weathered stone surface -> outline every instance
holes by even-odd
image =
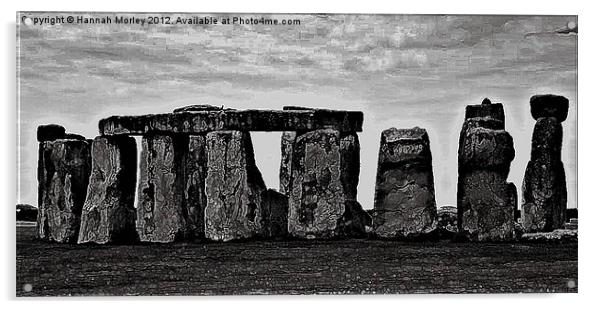
[[[358,136],[354,131],[349,133],[342,133],[340,141],[341,169],[341,182],[343,187],[343,191],[345,195],[345,199],[352,201],[355,201],[357,197],[357,187],[359,182],[360,166],[360,148]]]
[[[506,175],[509,168],[509,163],[514,159],[515,153],[513,145],[513,139],[508,132],[501,130],[494,130],[478,127],[467,130],[464,138],[464,142],[462,146],[459,150],[459,163],[464,168],[475,169],[484,168],[497,169],[500,171],[505,171]]]
[[[189,135],[188,151],[186,163],[186,175],[184,197],[184,203],[186,212],[187,228],[189,233],[192,238],[204,238],[204,220],[205,210],[207,203],[207,197],[205,191],[205,183],[207,172],[206,137],[202,135]]]
[[[487,98],[480,104],[474,105],[470,105],[466,106],[465,115],[465,119],[476,118],[484,118],[489,117],[501,121],[503,124],[505,121],[505,116],[503,106],[501,103],[496,103],[492,104]]]
[[[45,125],[41,125],[37,127],[37,138],[38,142],[51,141],[64,138],[65,132],[65,128],[62,126],[55,124],[49,124]]]
[[[293,149],[291,169],[292,173],[292,181],[290,189],[288,226],[289,232],[293,237],[308,238],[328,238],[344,236],[346,232],[342,227],[346,221],[352,221],[356,219],[345,219],[346,210],[349,209],[348,216],[353,216],[358,212],[366,213],[359,207],[350,207],[349,201],[354,202],[357,182],[355,178],[356,168],[360,164],[354,160],[359,159],[359,154],[355,154],[359,149],[354,135],[342,135],[339,131],[327,129],[308,132],[296,138]]]
[[[286,237],[288,233],[288,198],[287,196],[272,189],[268,189],[264,194],[262,201],[263,205],[262,207],[263,215],[262,214],[263,221],[262,226],[263,230],[261,235],[266,238],[279,238]]]
[[[101,135],[108,135],[127,134],[131,135],[142,134],[168,134],[177,133],[200,134],[212,131],[223,130],[262,131],[295,131],[312,130],[328,128],[336,129],[342,132],[357,132],[362,130],[363,113],[358,111],[338,111],[318,109],[300,110],[226,110],[214,111],[210,110],[134,116],[114,116],[103,119],[99,122],[99,128]]]
[[[39,238],[62,243],[73,243],[77,241],[80,225],[80,217],[86,194],[90,173],[90,145],[89,141],[71,140],[64,140],[60,140],[41,142],[40,147],[38,169],[38,192],[39,208],[37,222],[37,234]]]
[[[137,154],[136,149],[136,143],[133,138],[124,136],[116,137],[96,137],[91,145],[92,169],[87,194],[82,213],[78,243],[84,243],[91,242],[100,244],[111,243],[130,243],[136,241],[137,237],[136,228],[136,211],[134,207],[134,201],[136,182]]]
[[[293,131],[286,131],[282,133],[281,142],[281,160],[279,176],[280,192],[286,195],[290,194],[290,188],[292,177],[292,158],[294,146],[295,141],[297,136],[297,132]]]
[[[531,113],[532,117],[536,120],[543,117],[554,117],[558,122],[562,122],[566,120],[568,114],[569,102],[567,98],[562,96],[555,95],[549,94],[544,95],[536,95],[531,97],[530,101]]]
[[[266,188],[260,173],[256,166],[249,132],[233,131],[215,131],[207,134],[207,173],[206,184],[207,204],[205,212],[205,236],[212,240],[225,241],[248,238],[259,236],[262,230],[263,214],[262,205],[262,197]]]
[[[482,241],[493,241],[510,240],[514,238],[514,212],[515,204],[512,200],[516,194],[513,190],[514,186],[506,183],[506,176],[498,172],[481,169],[467,171],[464,175],[463,184],[464,194],[461,200],[462,210],[462,231],[466,232],[471,239]]]
[[[537,120],[533,133],[531,158],[527,166],[523,181],[522,208],[523,224],[527,232],[548,232],[562,227],[566,219],[567,195],[565,171],[561,160],[562,126],[556,118],[544,117]]]
[[[406,129],[398,129],[392,128],[382,132],[376,183],[375,204],[374,231],[378,236],[388,238],[404,238],[415,237],[435,231],[437,224],[437,211],[435,202],[434,187],[429,139],[426,130],[420,128]]]
[[[511,183],[506,182],[511,163],[515,155],[513,140],[509,133],[504,130],[504,113],[502,104],[491,104],[485,99],[481,107],[475,106],[467,107],[465,121],[460,135],[458,155],[458,230],[472,240],[485,241],[493,241],[510,240],[514,238],[514,214],[516,207],[516,187]]]
[[[161,135],[151,135],[142,137],[142,146],[140,168],[140,177],[138,189],[138,201],[136,226],[141,241],[150,242],[173,242],[187,237],[187,232],[184,201],[185,175],[185,164],[188,141],[186,137]]]
[[[230,110],[234,110],[233,109],[215,106],[211,105],[204,104],[201,104],[197,105],[191,105],[178,108],[177,108],[173,110],[174,113],[189,112],[210,111]]]

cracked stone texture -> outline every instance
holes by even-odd
[[[435,230],[437,226],[437,212],[434,191],[434,185],[429,138],[426,130],[417,127],[412,129],[400,129],[392,128],[382,132],[381,139],[376,183],[375,202],[374,232],[380,237],[387,238],[409,238],[427,234]]]
[[[44,240],[62,243],[73,243],[77,242],[80,225],[80,218],[86,195],[91,166],[90,151],[90,142],[86,140],[64,140],[60,140],[42,142],[39,147],[38,176],[38,204],[39,208],[37,220],[37,237]]]
[[[567,198],[566,177],[561,157],[562,135],[562,124],[554,117],[544,117],[537,120],[533,131],[531,157],[526,169],[522,189],[522,210],[523,226],[527,232],[549,232],[562,227],[566,220]]]
[[[138,201],[136,226],[141,241],[150,242],[173,242],[187,238],[186,209],[184,203],[185,174],[188,139],[181,136],[151,135],[142,137],[142,147],[140,167],[140,177],[138,191]]]
[[[285,195],[273,189],[268,189],[265,193],[262,199],[263,204],[262,208],[263,214],[262,216],[264,221],[262,224],[263,229],[262,236],[266,238],[279,238],[286,237],[288,233],[288,197]]]
[[[515,158],[515,152],[513,146],[513,139],[508,132],[501,130],[495,130],[478,127],[467,130],[463,139],[462,147],[459,150],[459,163],[463,168],[474,169],[486,168],[504,170],[509,170],[509,163]]]
[[[359,152],[359,146],[356,134],[342,134],[338,131],[329,129],[308,132],[296,138],[293,148],[291,168],[292,174],[292,182],[290,186],[288,226],[289,233],[295,237],[312,239],[317,238],[329,238],[345,236],[345,230],[341,228],[341,222],[350,221],[345,219],[346,207],[346,200],[355,200],[359,162]],[[354,215],[354,211],[347,214]]]
[[[65,135],[65,129],[63,126],[55,124],[48,124],[46,125],[41,125],[37,127],[37,140],[40,142],[48,141],[52,141],[58,139],[63,139]]]
[[[86,200],[83,207],[78,243],[86,243],[90,242],[99,244],[114,243],[129,243],[137,241],[136,224],[136,211],[134,207],[134,201],[136,181],[137,152],[135,138],[124,136],[117,137],[96,137],[93,141],[91,147],[92,167]]]
[[[535,95],[530,98],[530,104],[531,114],[534,119],[537,120],[544,117],[553,117],[557,119],[557,121],[562,122],[566,120],[568,114],[569,102],[567,98],[562,96],[555,95],[549,94],[544,95]]]
[[[488,170],[472,170],[465,172],[463,180],[464,195],[461,201],[462,209],[462,230],[467,233],[470,239],[481,241],[497,241],[510,240],[514,238],[514,211],[516,203],[516,187],[510,183],[506,183],[506,177],[501,173],[495,172]]]
[[[186,174],[184,196],[184,204],[186,208],[186,223],[189,236],[196,239],[203,238],[205,226],[204,220],[205,210],[207,203],[207,197],[205,191],[205,183],[207,172],[206,135],[190,135],[189,138],[187,159],[186,160]]]
[[[290,195],[290,189],[292,173],[291,167],[292,161],[293,148],[296,138],[298,134],[296,131],[286,131],[282,133],[281,140],[281,159],[280,170],[279,174],[280,192],[286,195]]]
[[[266,189],[261,174],[256,166],[251,138],[249,132],[235,131],[215,131],[207,134],[207,175],[206,182],[207,204],[205,212],[205,231],[206,237],[212,240],[223,241],[256,237],[262,232],[263,211],[262,196]]]
[[[481,241],[497,241],[514,239],[514,211],[516,207],[516,187],[512,184],[506,182],[511,162],[514,158],[515,154],[512,137],[497,123],[474,118],[465,120],[460,137],[460,143],[458,153],[458,167],[459,171],[458,184],[458,224],[459,230],[467,234],[470,239]],[[488,127],[479,126],[484,125]]]

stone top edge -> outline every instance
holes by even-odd
[[[318,114],[322,112],[326,113],[341,114],[363,115],[362,111],[333,110],[323,109],[305,109],[283,110],[253,109],[238,110],[234,109],[222,109],[218,110],[188,111],[183,111],[168,113],[145,114],[139,115],[112,115],[101,119],[101,120],[120,118],[142,118],[157,117],[173,115],[181,116],[186,115],[201,116],[205,115],[210,116],[224,114],[234,114],[257,113],[264,113],[268,114],[271,113],[275,115],[284,115],[288,114],[292,115],[303,114]]]
[[[421,141],[429,138],[426,129],[418,127],[410,128],[405,128],[401,129],[392,127],[383,131],[382,135],[387,142],[404,141]]]

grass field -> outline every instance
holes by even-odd
[[[317,294],[449,293],[570,292],[577,292],[577,244],[483,244],[438,242],[424,243],[410,243],[370,240],[321,241],[265,241],[234,243],[199,243],[149,244],[124,246],[69,245],[43,243],[34,240],[34,226],[17,227],[16,296],[71,295],[211,295],[234,294]]]

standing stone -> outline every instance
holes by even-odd
[[[188,152],[186,163],[186,180],[184,195],[184,204],[186,208],[186,223],[188,232],[192,238],[204,238],[204,220],[205,210],[207,203],[207,197],[205,193],[205,183],[207,172],[206,137],[203,135],[189,135]]]
[[[281,161],[279,177],[280,181],[280,192],[286,195],[290,194],[290,188],[292,176],[292,170],[291,170],[293,150],[295,141],[297,136],[297,132],[293,131],[286,131],[282,133],[281,142]]]
[[[86,140],[57,139],[53,141],[44,141],[40,143],[38,169],[39,193],[38,191],[39,209],[37,221],[37,236],[41,239],[63,243],[73,243],[77,242],[80,225],[80,218],[86,194],[90,173],[90,142]]]
[[[111,243],[131,243],[137,239],[136,228],[136,211],[134,207],[134,200],[136,181],[136,172],[137,162],[136,143],[133,138],[126,136],[117,136],[115,137],[96,137],[92,144],[92,170],[85,203],[83,208],[78,243],[84,243],[91,242],[100,244]]]
[[[185,172],[185,164],[187,152],[188,139],[182,136],[154,135],[150,135],[142,137],[142,147],[140,167],[140,178],[138,191],[137,230],[141,241],[152,242],[172,242],[187,238],[186,216],[185,218],[186,208],[184,204]]]
[[[378,236],[386,238],[408,238],[420,236],[436,230],[437,224],[437,214],[429,137],[426,130],[417,127],[412,129],[400,129],[392,128],[382,132],[376,181],[374,231]]]
[[[306,238],[333,238],[347,235],[346,231],[359,229],[364,232],[364,222],[358,227],[348,226],[365,220],[354,220],[358,213],[366,214],[355,200],[357,191],[357,177],[359,173],[359,145],[355,134],[342,134],[338,131],[329,129],[312,131],[298,136],[295,140],[292,153],[288,225],[289,233],[295,237]]]
[[[255,163],[253,148],[249,132],[233,131],[215,131],[207,134],[207,175],[206,182],[207,204],[205,212],[205,236],[212,240],[225,241],[248,238],[259,236],[262,231],[263,214],[262,205],[262,197],[266,188],[261,175]]]
[[[533,133],[531,157],[526,170],[523,182],[522,218],[524,228],[528,232],[548,232],[563,227],[566,220],[567,198],[566,178],[563,164],[561,160],[561,153],[563,133],[561,122],[567,118],[568,110],[568,101],[565,97],[552,95],[538,95],[532,97],[530,101],[532,115],[536,122]]]
[[[460,136],[458,155],[458,226],[460,231],[466,234],[471,240],[485,241],[508,240],[514,238],[514,211],[516,207],[516,189],[514,184],[506,182],[511,163],[515,155],[512,136],[504,130],[504,114],[502,105],[498,103],[492,104],[486,99],[483,104],[467,106],[465,121]]]

